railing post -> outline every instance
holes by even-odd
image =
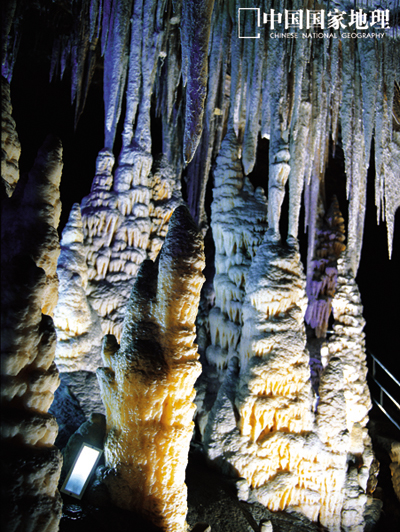
[[[374,402],[400,432],[400,426],[396,420],[392,416],[385,408],[383,405],[384,399],[384,393],[389,400],[389,404],[392,405],[393,404],[400,414],[400,406],[396,399],[393,398],[390,394],[379,381],[377,377],[377,364],[387,375],[396,386],[400,389],[400,383],[398,379],[371,353],[368,354],[372,359],[372,379],[376,385],[379,389],[379,393],[375,392],[372,396]]]

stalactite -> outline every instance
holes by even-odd
[[[204,232],[208,224],[205,203],[206,190],[212,163],[215,159],[220,149],[220,141],[218,141],[218,133],[227,119],[227,109],[223,106],[226,74],[228,63],[224,57],[224,51],[229,50],[230,42],[231,23],[226,14],[227,5],[223,2],[215,5],[214,20],[212,24],[209,65],[208,88],[203,120],[203,131],[199,145],[187,170],[186,179],[188,191],[188,204],[194,218]]]
[[[342,129],[343,147],[345,158],[345,168],[347,180],[347,197],[349,201],[349,217],[347,235],[347,251],[351,261],[354,274],[356,274],[360,258],[366,205],[366,198],[367,172],[369,161],[365,161],[365,153],[362,108],[360,61],[357,51],[352,48],[357,45],[350,40],[342,42],[343,54],[344,73],[343,80],[341,118]],[[345,111],[351,108],[351,112]]]
[[[129,146],[132,141],[134,124],[139,103],[139,93],[141,85],[141,65],[142,51],[143,11],[143,1],[134,2],[131,29],[129,57],[129,67],[126,92],[126,112],[124,121],[123,142],[123,146]]]
[[[48,138],[39,153],[26,182],[20,182],[12,197],[2,199],[2,318],[1,370],[2,376],[1,398],[2,404],[1,443],[2,453],[2,523],[7,530],[58,531],[61,514],[61,498],[57,490],[62,461],[60,451],[53,445],[58,431],[56,420],[47,412],[53,400],[53,394],[59,384],[59,376],[54,361],[56,337],[51,315],[57,300],[57,279],[54,275],[59,251],[57,228],[60,212],[59,188],[62,165],[62,149],[59,139]]]
[[[167,156],[169,162],[177,168],[177,174],[181,173],[181,147],[180,140],[181,136],[182,104],[182,98],[178,94],[181,78],[180,62],[181,62],[179,45],[180,41],[180,33],[179,29],[180,17],[180,12],[174,12],[168,22],[168,33],[165,46],[165,56],[158,79],[157,100],[157,115],[162,116],[162,148],[163,154]]]
[[[329,28],[330,38],[303,38],[304,22],[301,30],[295,26],[287,28],[293,39],[272,38],[269,29],[283,29],[283,18],[273,27],[263,19],[258,26],[251,1],[230,3],[205,0],[193,6],[187,1],[146,0],[140,1],[81,0],[67,9],[69,17],[77,10],[82,14],[68,33],[57,34],[50,68],[64,73],[68,55],[72,62],[72,94],[77,96],[76,119],[82,110],[99,48],[104,59],[105,147],[112,150],[126,84],[126,110],[123,138],[124,148],[134,140],[146,153],[150,153],[150,112],[154,85],[157,85],[157,107],[162,120],[164,153],[180,175],[183,165],[198,155],[189,168],[187,177],[189,206],[195,218],[205,230],[208,224],[204,204],[210,165],[216,157],[220,141],[213,143],[221,131],[220,107],[214,105],[227,85],[231,84],[231,102],[226,110],[236,134],[243,140],[243,163],[246,175],[253,169],[259,132],[270,139],[269,193],[271,206],[269,223],[278,234],[281,206],[285,193],[285,183],[289,176],[290,188],[289,233],[296,238],[303,179],[315,200],[318,180],[324,190],[324,175],[330,135],[335,145],[342,132],[348,181],[349,207],[349,249],[353,258],[353,271],[358,269],[365,205],[366,177],[373,131],[375,140],[376,198],[379,220],[382,213],[387,220],[389,254],[392,248],[394,219],[400,200],[394,192],[397,175],[391,167],[396,159],[396,139],[393,145],[392,115],[395,83],[400,76],[397,58],[399,52],[398,17],[396,13],[390,18],[389,29],[380,24],[356,31],[365,38],[348,38],[348,6],[339,1],[331,8],[346,12],[345,28]],[[4,52],[3,70],[11,78],[26,7],[11,5],[3,38]],[[309,262],[313,257],[316,208],[315,201],[307,201],[306,222],[310,232]],[[271,9],[282,16],[288,5],[285,0],[273,3],[265,0],[259,10],[268,14]],[[243,31],[248,34],[260,33],[260,39],[238,39],[239,8],[247,8],[251,12],[241,12]],[[292,11],[301,10],[305,16],[305,2],[297,0],[290,5]],[[373,8],[377,2],[360,6],[365,10]],[[165,111],[160,110],[161,101],[169,101]],[[381,27],[384,37],[372,37]],[[325,18],[329,17],[330,8],[325,10]],[[132,14],[131,32],[128,23]]]
[[[195,321],[203,278],[201,272],[204,266],[203,243],[186,207],[178,207],[171,219],[168,235],[156,262],[147,261],[143,263],[132,291],[126,314],[120,348],[113,337],[106,336],[103,351],[103,360],[106,367],[97,371],[107,415],[107,439],[105,445],[106,466],[108,470],[104,477],[114,502],[121,507],[141,512],[165,531],[185,532],[186,500],[185,472],[188,456],[189,444],[193,429],[194,399],[194,383],[201,370],[195,344]]]
[[[287,81],[286,74],[288,57],[285,51],[286,42],[283,46],[278,39],[269,41],[267,60],[267,75],[270,76],[269,84],[270,92],[269,98],[270,104],[270,115],[271,119],[270,128],[269,161],[268,192],[269,209],[268,210],[268,227],[273,230],[277,239],[279,239],[280,231],[279,225],[282,205],[285,193],[285,185],[289,175],[290,169],[289,161],[290,157],[289,148],[289,135],[287,118],[288,114]]]
[[[186,89],[185,128],[183,139],[183,157],[186,164],[191,161],[199,143],[202,131],[202,125],[208,78],[208,48],[214,0],[202,0],[196,4],[195,9],[192,3],[187,0],[182,0],[181,36],[182,50],[182,71],[183,83]]]
[[[110,9],[109,18],[105,21],[108,25],[107,32],[107,44],[104,50],[104,92],[105,114],[105,147],[112,150],[114,143],[116,127],[120,117],[123,94],[127,74],[128,54],[129,22],[132,9],[132,0],[123,0],[118,2],[112,2],[112,6]]]

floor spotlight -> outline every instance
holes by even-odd
[[[83,443],[69,472],[61,488],[62,492],[78,499],[81,499],[87,486],[91,476],[98,462],[103,451],[102,450],[85,443]]]

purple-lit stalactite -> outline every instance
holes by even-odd
[[[75,128],[85,106],[89,88],[95,71],[97,59],[97,51],[100,33],[101,21],[101,0],[86,0],[82,6],[83,12],[79,10],[79,6],[74,6],[77,11],[74,15],[74,24],[76,27],[74,34],[74,41],[72,44],[71,52],[72,70],[71,101],[75,101]]]
[[[107,44],[104,51],[104,93],[105,115],[105,147],[109,149],[113,149],[116,129],[120,116],[124,88],[126,79],[128,60],[129,26],[132,9],[132,0],[121,0],[117,2],[113,2],[110,13],[110,18],[104,22],[108,23],[108,28],[103,28],[103,32],[107,29]]]
[[[146,152],[150,150],[143,145],[151,144],[153,105],[161,121],[163,151],[179,176],[183,165],[192,160],[187,171],[187,198],[192,214],[204,229],[208,225],[204,208],[206,183],[226,128],[226,113],[233,121],[233,127],[242,144],[242,159],[246,175],[254,168],[259,133],[270,140],[270,225],[279,233],[280,211],[285,192],[285,181],[290,180],[289,235],[297,236],[302,189],[305,185],[306,221],[310,237],[309,260],[313,255],[315,222],[319,182],[322,194],[330,135],[335,145],[341,130],[348,183],[349,215],[349,250],[354,272],[358,267],[365,206],[366,172],[370,159],[371,135],[374,130],[376,178],[375,184],[378,219],[383,216],[387,222],[389,254],[392,246],[395,213],[400,203],[400,190],[398,186],[400,142],[398,128],[393,129],[394,86],[400,77],[398,16],[391,13],[388,29],[379,24],[357,32],[367,36],[382,29],[385,38],[350,39],[344,36],[347,29],[329,28],[331,37],[322,39],[284,39],[270,38],[271,23],[262,21],[255,29],[254,6],[250,0],[223,1],[155,0],[79,0],[58,15],[73,18],[74,24],[66,23],[57,35],[50,67],[53,76],[58,70],[62,76],[71,61],[72,95],[76,101],[76,120],[82,111],[99,47],[104,58],[105,145],[112,150],[123,99],[127,96],[123,143],[126,147],[134,137]],[[24,18],[29,12],[26,5],[8,2],[3,33],[3,74],[11,78]],[[306,10],[303,0],[272,2],[265,0],[260,8],[262,12],[280,14],[287,10]],[[259,31],[260,39],[238,39],[239,7],[252,9],[252,15],[243,15],[245,33]],[[285,23],[275,20],[275,29],[282,32]],[[383,7],[377,2],[370,2],[369,9]],[[225,110],[225,96],[230,91],[232,95]],[[343,1],[334,4],[348,13]],[[300,31],[295,25],[287,29],[293,34]],[[345,17],[345,26],[350,29],[349,20]]]
[[[134,136],[136,144],[147,153],[151,153],[152,140],[151,133],[151,119],[150,115],[151,107],[151,99],[157,71],[157,67],[161,50],[164,33],[162,26],[164,22],[159,17],[157,0],[144,0],[143,5],[142,37],[141,38],[142,46],[140,71],[141,69],[141,83],[140,100],[137,119],[137,123]],[[136,61],[135,56],[131,60]]]
[[[198,146],[191,161],[188,166],[186,179],[188,186],[188,203],[194,216],[202,230],[206,230],[208,224],[205,209],[205,201],[206,189],[212,161],[218,154],[222,139],[222,130],[226,124],[228,105],[225,105],[225,85],[228,63],[225,54],[230,45],[231,21],[226,15],[227,6],[225,1],[215,5],[213,16],[212,33],[210,40],[210,47],[208,89],[203,118],[203,131]]]
[[[315,248],[315,253],[309,269],[309,276],[307,279],[307,287],[308,305],[304,320],[315,330],[316,337],[320,338],[326,336],[331,309],[331,304],[335,293],[337,276],[337,261],[345,248],[344,242],[345,236],[344,220],[339,209],[337,198],[335,196],[327,213],[320,222],[316,231],[317,241]]]
[[[182,51],[182,71],[183,83],[186,89],[185,131],[183,138],[183,156],[186,163],[191,161],[198,145],[202,131],[202,122],[207,88],[208,74],[208,49],[214,0],[200,0],[194,3],[189,0],[183,0],[182,5],[181,35]]]
[[[131,31],[128,74],[126,93],[126,109],[124,123],[124,128],[122,137],[123,141],[123,146],[127,146],[132,142],[134,122],[136,117],[137,109],[139,102],[139,93],[141,85],[141,70],[142,48],[142,39],[143,23],[142,19],[143,13],[143,0],[138,0],[134,5],[131,26]]]

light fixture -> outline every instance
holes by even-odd
[[[62,486],[61,490],[62,492],[78,499],[81,499],[87,486],[91,476],[98,462],[103,451],[86,443],[83,443],[69,472]]]

